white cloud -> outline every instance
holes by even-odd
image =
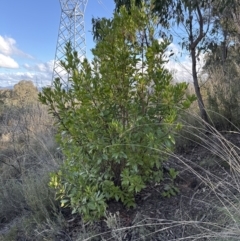
[[[178,82],[191,82],[192,80],[191,62],[189,58],[187,57],[185,57],[185,59],[181,61],[177,60],[170,59],[168,63],[165,65],[167,69],[173,73],[174,80],[175,80]]]
[[[23,67],[27,69],[30,68],[30,65],[26,63],[22,65],[24,66]]]
[[[14,45],[16,44],[16,41],[13,39],[8,37],[4,37],[0,35],[0,53],[1,53],[8,56],[12,55],[14,51],[14,49],[16,49]]]
[[[30,71],[39,72],[43,72],[52,73],[54,62],[54,60],[49,61],[44,63],[39,63],[32,66],[31,66],[28,64],[27,63],[23,65],[24,68]]]
[[[10,56],[14,55],[22,57],[27,58],[33,59],[34,58],[30,55],[24,52],[16,47],[16,41],[12,38],[8,37],[4,37],[0,35],[0,53],[4,54],[2,55]]]
[[[12,86],[22,80],[30,80],[39,86],[42,86],[51,84],[53,66],[54,60],[44,63],[38,63],[36,64],[26,63],[20,66],[14,58],[13,56],[16,56],[22,58],[21,61],[27,59],[34,59],[30,55],[17,48],[16,41],[12,38],[0,35],[0,68],[4,68],[3,69],[0,74],[0,86],[3,87],[8,86]],[[6,69],[19,69],[10,71]]]
[[[54,61],[53,60],[45,63],[34,64],[36,65],[30,65],[29,63],[25,63],[23,66],[23,70],[22,71],[0,73],[0,86],[3,87],[8,86],[12,86],[22,80],[31,80],[36,86],[40,87],[48,85],[50,85],[52,80],[52,70]],[[24,71],[25,68],[26,71]]]
[[[12,38],[8,37],[4,37],[0,35],[0,67],[5,68],[19,68],[19,66],[17,62],[11,57],[13,56],[17,56],[25,58],[30,58],[32,59],[33,57],[26,53],[16,47],[16,41]]]
[[[11,86],[12,86],[22,80],[30,80],[35,83],[36,86],[40,87],[48,85],[51,85],[53,74],[53,70],[54,60],[50,61],[31,65],[31,63],[27,63],[23,64],[19,70],[19,71],[12,72],[14,71],[5,71],[5,73],[0,73],[0,87]],[[66,73],[60,66],[56,66],[56,70],[63,79],[66,74]]]
[[[17,83],[22,80],[29,80],[31,81],[38,87],[46,86],[51,84],[51,81],[52,75],[47,73],[35,72],[31,72],[17,71],[19,72],[4,73],[0,73],[0,87],[13,86]]]
[[[173,73],[174,80],[178,82],[192,82],[193,78],[192,77],[192,62],[190,56],[187,54],[189,53],[181,54],[182,51],[180,47],[173,43],[172,42],[169,46],[167,51],[166,52],[167,57],[171,52],[171,50],[174,54],[165,65],[167,69]],[[197,72],[200,73],[204,64],[204,54],[200,54],[199,58],[197,61]]]
[[[6,37],[2,37],[0,34],[0,67],[5,68],[18,68],[19,66],[17,62],[11,57],[10,57],[13,53],[15,48],[14,46],[16,42],[14,39]]]
[[[176,44],[172,43],[168,46],[167,52],[165,53],[169,54],[174,53],[174,55],[180,55],[181,54],[181,50]]]
[[[12,58],[10,56],[6,56],[2,54],[0,54],[0,67],[7,68],[19,68],[19,66],[17,62]]]

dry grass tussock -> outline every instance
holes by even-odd
[[[44,240],[35,238],[34,230],[42,226],[52,223],[52,228],[56,225],[61,226],[61,215],[58,209],[58,204],[55,200],[54,192],[48,187],[49,177],[49,173],[57,169],[61,163],[62,158],[54,139],[55,131],[53,125],[54,121],[48,114],[46,108],[37,103],[20,106],[7,106],[2,113],[0,119],[1,146],[0,151],[0,240],[17,240],[18,236],[33,238],[30,240]]]
[[[55,131],[53,127],[53,121],[42,106],[38,104],[26,107],[8,108],[1,116],[1,124],[0,129],[2,134],[0,156],[0,240],[60,240],[74,241],[115,240],[119,241],[148,240],[226,240],[230,241],[239,240],[240,232],[240,204],[239,200],[240,194],[240,131],[220,132],[209,126],[210,131],[206,133],[204,126],[198,116],[190,116],[193,120],[185,122],[183,131],[178,134],[178,151],[169,155],[169,161],[165,164],[175,167],[179,172],[179,179],[176,183],[181,191],[178,195],[167,199],[159,195],[154,199],[153,194],[160,190],[162,184],[154,186],[151,190],[147,190],[150,196],[145,196],[138,202],[135,210],[116,209],[110,209],[103,220],[93,223],[83,223],[80,217],[60,209],[53,192],[48,186],[49,172],[56,170],[63,160],[54,140]],[[187,187],[183,177],[197,179],[197,186],[191,189]],[[151,202],[159,202],[159,210],[153,205],[149,212],[145,205]],[[127,223],[124,213],[131,213],[130,218]],[[169,216],[163,215],[164,209],[168,209]],[[8,134],[9,140],[2,137]]]
[[[177,198],[181,204],[177,207],[171,206],[171,198],[161,205],[168,205],[175,210],[175,216],[171,219],[167,219],[160,215],[145,214],[143,210],[139,210],[134,214],[134,218],[128,226],[123,226],[123,218],[120,212],[110,213],[106,214],[105,223],[107,228],[104,232],[93,235],[86,238],[79,238],[75,240],[117,240],[119,241],[128,240],[213,240],[228,241],[239,240],[240,232],[240,179],[240,132],[235,126],[236,131],[227,132],[220,132],[209,125],[209,130],[206,134],[206,123],[202,123],[199,117],[192,115],[194,125],[190,125],[189,120],[184,127],[184,132],[179,133],[179,138],[181,138],[183,143],[192,143],[186,144],[188,151],[180,153],[172,153],[169,157],[169,164],[174,165],[179,172],[180,178],[184,177],[193,177],[198,183],[191,195],[186,197],[184,192],[179,194]],[[159,210],[152,210],[156,213]],[[189,149],[190,145],[193,149]]]

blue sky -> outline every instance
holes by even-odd
[[[59,0],[1,0],[0,17],[0,87],[13,85],[23,79],[29,79],[38,84],[48,84],[51,82],[52,66],[55,55],[56,46],[61,12]],[[111,17],[114,9],[114,0],[89,0],[85,12],[85,28],[86,34],[87,56],[90,56],[90,49],[94,47],[91,31],[92,27],[91,22],[92,17]]]
[[[53,63],[55,55],[61,11],[59,0],[2,0],[0,10],[0,87],[12,86],[22,80],[30,80],[39,86],[47,85],[51,83],[52,77]],[[92,17],[111,17],[114,9],[114,0],[88,0],[85,13],[85,28],[86,36],[87,58],[91,56],[91,50],[94,46],[93,38],[91,32],[92,27],[91,22]],[[183,57],[179,57],[181,52],[180,47],[172,43],[169,47],[177,54],[167,63],[167,68],[174,71],[176,80],[185,80],[190,78],[189,73],[191,70],[191,62],[188,56]]]

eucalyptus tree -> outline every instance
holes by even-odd
[[[239,42],[240,40],[240,1],[238,0],[220,0],[222,1],[217,2],[219,1],[214,2],[215,12],[216,16],[218,16],[220,21],[221,26],[231,33],[234,37],[234,35],[237,36]]]
[[[218,33],[218,37],[217,41],[209,46],[209,50],[205,57],[205,61],[204,70],[207,74],[208,78],[208,93],[207,97],[209,108],[211,108],[212,114],[211,114],[219,128],[233,128],[233,125],[238,126],[240,112],[239,111],[240,81],[239,83],[240,71],[239,65],[240,63],[240,16],[239,12],[240,8],[240,0],[222,0],[213,2],[212,4],[214,20],[214,28]],[[215,112],[224,117],[225,118],[214,118]]]
[[[240,41],[240,1],[238,0],[222,0],[220,1],[216,1],[212,3],[213,10],[213,14],[215,18],[215,23],[214,21],[215,29],[217,29],[219,33],[220,31],[221,33],[221,37],[219,42],[214,45],[212,45],[211,52],[213,53],[216,51],[220,51],[221,49],[221,62],[223,67],[227,59],[228,49],[234,47],[236,52],[237,48],[238,49]],[[220,49],[217,47],[221,46]]]

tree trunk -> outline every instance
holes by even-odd
[[[201,117],[205,123],[206,128],[207,127],[209,123],[208,115],[207,114],[202,97],[200,90],[197,73],[196,66],[196,58],[197,60],[196,51],[197,46],[202,40],[206,34],[203,29],[204,23],[204,18],[203,18],[199,4],[197,4],[196,8],[196,12],[198,16],[199,32],[196,38],[194,40],[193,25],[193,17],[192,15],[193,11],[190,4],[188,11],[189,9],[189,40],[190,44],[189,45],[189,49],[191,54],[192,62],[192,71],[194,87],[197,98]]]
[[[192,71],[194,87],[198,102],[198,104],[200,112],[201,118],[207,123],[205,124],[209,124],[209,121],[207,113],[205,109],[204,103],[202,97],[200,90],[197,74],[196,65],[196,53],[195,49],[191,49],[192,67]]]

